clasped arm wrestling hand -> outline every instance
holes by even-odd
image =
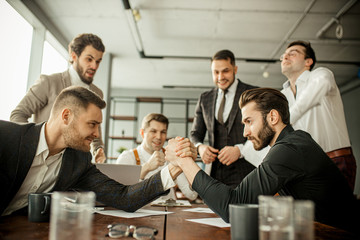
[[[191,186],[197,172],[200,171],[200,167],[196,164],[194,160],[196,159],[197,155],[196,147],[194,145],[189,139],[180,137],[169,140],[166,148],[165,157],[166,161],[170,162],[170,164],[179,168],[183,171]]]

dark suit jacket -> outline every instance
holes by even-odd
[[[213,88],[212,90],[202,93],[198,101],[195,111],[194,121],[190,135],[191,141],[195,143],[203,142],[205,137],[206,131],[208,132],[209,145],[214,147],[215,138],[214,134],[215,128],[215,110],[218,88]],[[228,120],[228,129],[229,133],[233,128],[236,130],[237,140],[238,138],[238,144],[243,143],[247,140],[243,136],[243,126],[241,121],[242,117],[238,102],[241,95],[245,90],[251,89],[256,87],[244,83],[237,79],[238,83],[237,88],[231,112],[230,112]]]
[[[52,191],[68,191],[74,189],[88,191],[94,191],[98,201],[119,209],[127,211],[134,211],[169,191],[164,192],[160,176],[160,172],[152,177],[146,180],[130,186],[123,185],[109,178],[98,170],[91,162],[91,154],[88,152],[81,152],[67,147],[63,155],[62,163],[58,178]],[[33,123],[21,125],[14,123],[4,121],[0,121],[0,179],[1,185],[0,190],[1,194],[0,203],[0,215],[1,215],[20,188],[32,164],[37,148],[42,124],[35,125]]]

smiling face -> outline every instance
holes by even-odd
[[[227,89],[231,86],[235,79],[235,76],[237,72],[237,66],[235,66],[230,63],[230,59],[225,60],[221,59],[222,60],[213,60],[211,65],[213,80],[214,84],[219,88],[223,90]]]
[[[75,116],[73,112],[72,118],[67,126],[63,130],[62,134],[64,138],[65,145],[70,148],[86,152],[90,151],[90,145],[93,140],[99,137],[99,126],[102,121],[102,113],[100,108],[95,105],[90,103],[86,109],[81,109]]]
[[[140,132],[143,139],[143,143],[142,143],[146,151],[150,153],[151,154],[155,151],[160,151],[163,146],[166,140],[167,134],[167,126],[165,123],[159,122],[155,120],[151,120],[153,121],[150,121],[149,126],[145,129],[141,129]]]
[[[96,50],[93,46],[89,45],[84,48],[84,49],[80,56],[77,56],[75,52],[72,52],[71,54],[73,62],[73,66],[82,81],[87,84],[91,84],[93,81],[94,76],[99,66],[103,56],[103,52]]]
[[[263,117],[260,111],[256,110],[256,102],[250,102],[241,108],[242,115],[242,121],[244,125],[244,131],[243,135],[249,139],[253,144],[255,150],[260,150],[264,148],[269,145],[275,136],[275,132],[269,125],[267,121]]]

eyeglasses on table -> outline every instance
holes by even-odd
[[[113,238],[132,237],[139,240],[150,240],[154,239],[154,237],[158,232],[158,230],[152,227],[140,226],[137,227],[133,225],[119,224],[111,224],[107,227],[109,231],[109,232],[106,236]]]

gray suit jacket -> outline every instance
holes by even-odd
[[[10,121],[14,122],[23,123],[27,123],[29,118],[34,114],[34,122],[37,123],[43,122],[48,120],[53,105],[56,98],[61,91],[67,87],[71,86],[71,81],[70,77],[69,70],[61,73],[57,73],[50,75],[41,75],[39,79],[36,82],[29,90],[14,110],[11,112]],[[100,147],[104,147],[100,136],[99,138],[94,140],[93,147],[94,151],[95,150]],[[96,93],[103,99],[103,92],[97,87],[93,84],[90,84],[90,89]]]
[[[202,93],[198,101],[195,111],[194,121],[190,135],[191,141],[195,143],[203,142],[205,137],[206,132],[208,132],[208,138],[210,146],[214,146],[215,138],[215,110],[218,88],[213,88],[212,90]],[[243,136],[243,126],[241,121],[242,119],[241,111],[240,111],[238,103],[241,95],[245,90],[255,88],[255,87],[244,83],[237,79],[238,83],[236,93],[234,99],[233,106],[228,118],[228,131],[236,130],[237,139],[237,143],[243,143],[247,140]]]
[[[126,186],[109,178],[98,170],[91,162],[91,154],[88,152],[83,152],[68,148],[64,152],[60,171],[54,187],[52,191],[68,191],[74,189],[88,191],[94,191],[98,201],[110,206],[127,211],[134,211],[169,191],[164,192],[161,180],[160,172],[148,179],[130,186]],[[22,125],[4,121],[0,121],[0,191],[2,195],[0,199],[0,215],[1,215],[20,188],[32,164],[36,151],[39,139],[42,124],[36,125],[32,123]]]

